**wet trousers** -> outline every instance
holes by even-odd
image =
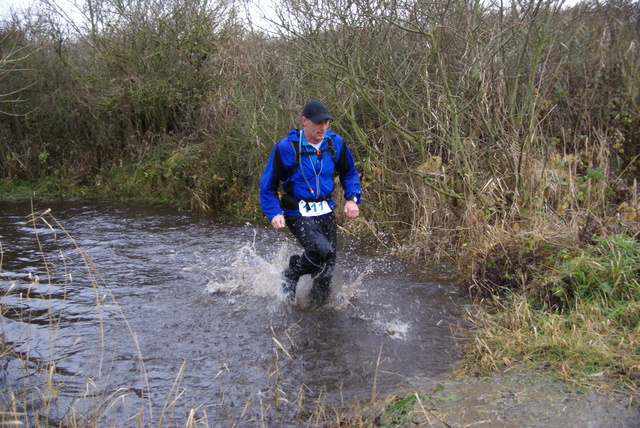
[[[295,216],[286,218],[286,224],[305,250],[301,255],[295,255],[290,258],[289,265],[284,274],[285,280],[283,286],[287,292],[287,287],[295,293],[295,288],[299,279],[303,275],[309,274],[313,276],[310,297],[311,303],[317,305],[325,305],[330,297],[332,277],[336,261],[337,235],[336,215],[332,212],[322,216],[311,217]]]

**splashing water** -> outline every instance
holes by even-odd
[[[408,323],[399,319],[395,319],[388,321],[380,320],[376,320],[374,324],[378,329],[386,334],[390,337],[396,339],[405,340],[410,327]]]
[[[266,256],[259,254],[254,241],[246,243],[239,248],[229,265],[223,268],[217,267],[213,273],[216,277],[209,280],[206,286],[206,292],[211,294],[246,295],[257,297],[275,298],[284,301],[284,296],[281,290],[282,273],[289,260],[290,256],[299,249],[285,242],[274,246],[276,250]],[[347,280],[341,268],[337,266],[335,271],[331,298],[329,306],[334,309],[342,309],[348,307],[350,301],[362,287],[364,279],[371,273],[372,269],[369,265],[353,279]],[[298,295],[306,296],[311,286],[311,277],[307,275],[301,278],[298,285]]]
[[[226,267],[217,267],[214,273],[221,279],[210,279],[206,287],[206,291],[213,294],[218,293],[234,294],[239,293],[259,297],[271,297],[279,294],[282,269],[280,267],[285,263],[287,246],[283,245],[274,253],[272,261],[258,254],[254,243],[245,243],[237,252],[232,262]]]

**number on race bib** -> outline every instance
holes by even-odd
[[[332,210],[327,201],[311,202],[307,202],[302,199],[299,203],[299,211],[302,216],[309,217],[318,216],[330,213]]]

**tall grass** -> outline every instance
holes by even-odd
[[[467,246],[485,227],[504,222],[525,225],[538,214],[562,210],[569,215],[584,207],[599,216],[609,209],[607,202],[622,201],[635,172],[638,74],[634,4],[618,0],[600,5],[585,3],[566,11],[559,2],[531,1],[494,5],[477,2],[440,2],[431,4],[354,2],[347,14],[339,1],[301,3],[295,0],[282,1],[275,38],[252,30],[242,23],[233,3],[192,0],[161,2],[147,0],[127,11],[108,1],[92,2],[92,15],[72,33],[51,30],[66,27],[54,16],[38,15],[5,24],[4,46],[35,53],[21,60],[24,71],[1,81],[3,94],[20,89],[21,104],[5,103],[6,110],[19,116],[1,118],[4,138],[1,169],[6,180],[60,177],[60,190],[89,184],[113,195],[163,197],[197,209],[225,208],[249,216],[259,216],[255,194],[258,174],[273,142],[298,123],[300,106],[310,97],[323,98],[332,108],[336,127],[355,149],[369,198],[378,202],[368,208],[377,229],[412,230],[412,247],[422,254],[444,255],[443,248]],[[603,175],[599,188],[580,193],[574,188],[587,169]],[[567,172],[556,166],[564,161]]]

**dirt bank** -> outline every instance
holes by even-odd
[[[496,374],[489,378],[464,377],[437,383],[428,390],[420,393],[419,398],[403,411],[389,412],[393,404],[388,402],[384,413],[380,413],[376,420],[377,426],[412,427],[418,426],[441,427],[485,427],[496,428],[519,427],[576,427],[599,428],[617,427],[634,428],[640,427],[640,406],[636,396],[608,393],[597,393],[593,391],[581,391],[564,382],[552,379],[548,374],[517,369]]]

